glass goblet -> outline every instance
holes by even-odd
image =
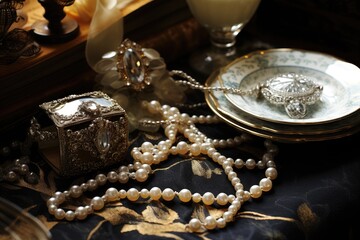
[[[236,41],[236,37],[248,22],[249,22],[256,11],[261,0],[186,0],[191,12],[200,24],[206,28],[210,35],[211,47],[202,51],[196,52],[190,57],[190,66],[200,73],[208,75],[215,70],[229,63],[237,57],[237,52],[235,47]]]

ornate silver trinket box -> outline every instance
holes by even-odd
[[[41,104],[40,107],[46,112],[50,119],[54,124],[46,129],[41,129],[40,125],[35,118],[31,122],[30,133],[39,144],[39,149],[46,159],[56,172],[63,176],[71,176],[85,173],[100,169],[114,164],[123,161],[128,147],[128,121],[126,113],[118,103],[103,92],[96,91],[77,95],[71,95],[64,98]]]

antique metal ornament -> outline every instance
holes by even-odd
[[[42,154],[43,154],[50,164],[60,175],[67,176],[75,175],[97,170],[116,163],[123,160],[126,151],[128,147],[128,120],[125,112],[117,102],[101,92],[96,91],[79,95],[71,95],[65,98],[41,104],[40,107],[45,110],[50,119],[55,124],[46,129],[42,129],[36,119],[33,119],[31,124],[30,133],[37,141]]]
[[[127,39],[125,39],[121,44],[118,49],[117,54],[117,68],[119,75],[120,80],[125,82],[125,85],[131,88],[136,91],[140,91],[151,84],[150,69],[150,60],[144,53],[140,45]]]
[[[270,103],[280,105],[284,105],[286,111],[289,117],[297,119],[304,118],[307,113],[307,105],[313,104],[317,102],[320,98],[323,88],[323,87],[315,83],[311,80],[302,75],[293,73],[287,73],[278,75],[268,80],[265,85],[261,87],[261,92],[265,99],[269,101]]]

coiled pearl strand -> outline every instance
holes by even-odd
[[[164,132],[167,139],[161,141],[155,145],[150,142],[144,142],[140,147],[136,147],[131,150],[131,155],[134,160],[133,164],[119,167],[118,171],[111,171],[106,174],[98,174],[95,178],[79,185],[74,185],[67,191],[54,193],[47,203],[49,213],[54,215],[57,220],[65,219],[71,221],[75,219],[82,220],[95,211],[103,209],[107,203],[121,200],[126,198],[131,201],[136,201],[140,198],[146,199],[171,201],[176,197],[182,202],[190,202],[201,203],[205,205],[211,205],[215,204],[228,207],[221,217],[216,219],[212,216],[207,216],[203,222],[195,218],[191,219],[187,225],[189,231],[196,232],[218,228],[224,228],[228,222],[233,221],[242,204],[252,198],[259,198],[263,193],[271,190],[273,180],[277,178],[277,173],[274,158],[278,151],[277,146],[267,139],[264,144],[267,151],[257,163],[253,158],[247,160],[227,158],[215,149],[217,148],[232,147],[240,144],[248,139],[246,134],[231,139],[223,140],[211,139],[207,137],[196,128],[195,123],[215,123],[220,120],[215,116],[190,116],[185,113],[181,113],[177,108],[166,105],[161,105],[158,101],[143,102],[143,106],[151,113],[160,113],[163,119],[159,121],[147,121],[147,124],[161,124],[164,128]],[[65,202],[67,198],[78,198],[86,191],[92,191],[108,182],[113,183],[126,183],[131,179],[140,182],[145,182],[152,173],[152,166],[168,159],[169,155],[176,155],[178,154],[189,154],[193,156],[206,155],[221,166],[235,190],[235,194],[219,193],[216,197],[210,192],[206,192],[202,195],[198,193],[192,193],[187,189],[176,191],[170,188],[162,189],[156,187],[139,190],[135,188],[125,189],[108,188],[103,196],[94,196],[89,205],[77,207],[75,211],[66,211],[58,207]],[[246,168],[250,170],[256,168],[265,169],[265,177],[260,180],[258,185],[251,186],[249,190],[245,190],[234,169]],[[188,139],[190,143],[183,141],[176,142],[176,136],[181,133]]]

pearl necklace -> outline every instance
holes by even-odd
[[[189,231],[196,232],[218,228],[224,228],[228,222],[232,221],[242,205],[252,198],[259,198],[263,193],[271,190],[273,181],[277,176],[276,166],[273,160],[278,151],[277,146],[266,140],[264,145],[267,151],[257,163],[253,158],[247,160],[227,158],[215,149],[218,148],[238,145],[247,140],[247,134],[226,140],[214,140],[207,137],[194,125],[198,123],[215,123],[220,121],[217,116],[190,116],[185,113],[181,113],[177,108],[166,105],[161,105],[158,101],[144,102],[142,104],[150,113],[162,115],[162,119],[158,121],[146,121],[145,124],[161,124],[167,139],[159,142],[155,145],[150,142],[145,142],[139,147],[134,147],[131,151],[131,155],[134,160],[133,164],[119,167],[118,171],[111,171],[106,174],[98,174],[95,178],[79,185],[74,185],[64,192],[57,191],[47,200],[48,211],[59,220],[65,219],[71,221],[75,219],[82,220],[95,211],[103,209],[107,203],[121,200],[126,198],[131,201],[136,201],[140,198],[145,199],[171,201],[176,197],[182,202],[192,202],[207,205],[229,206],[222,216],[216,219],[212,216],[207,216],[203,222],[196,218],[191,219],[186,226]],[[86,191],[92,191],[108,182],[113,183],[119,182],[125,184],[131,179],[140,182],[144,182],[148,179],[149,175],[154,173],[152,166],[166,160],[170,155],[189,154],[193,156],[206,155],[221,166],[235,190],[235,194],[220,193],[215,197],[210,191],[203,194],[193,193],[187,189],[176,191],[170,188],[161,189],[157,187],[139,190],[135,188],[125,189],[108,188],[103,196],[94,196],[89,205],[77,207],[75,211],[70,210],[66,211],[59,206],[70,198],[78,198]],[[260,180],[258,185],[251,186],[249,190],[245,190],[233,167],[240,169],[244,167],[250,170],[256,168],[265,169],[265,177]],[[182,141],[176,142],[176,138],[180,132],[189,142]]]

